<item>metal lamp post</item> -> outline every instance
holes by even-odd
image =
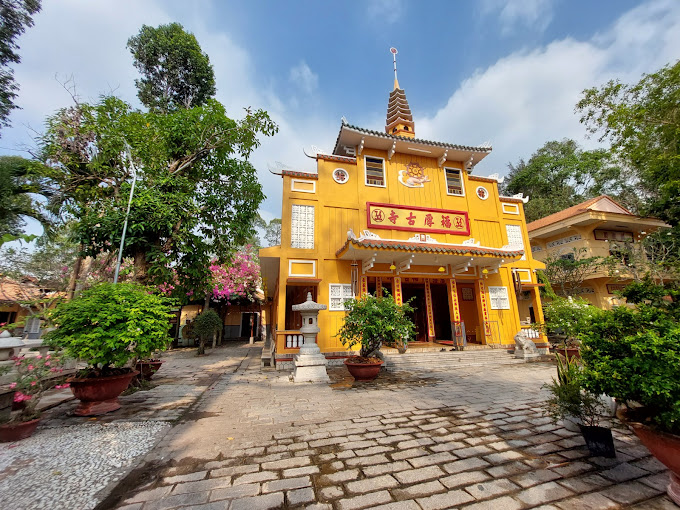
[[[126,143],[126,152],[133,175],[133,179],[128,203],[119,250],[114,276],[113,285],[117,284],[122,257],[130,210],[136,182],[137,178],[137,171],[134,164],[129,146]]]

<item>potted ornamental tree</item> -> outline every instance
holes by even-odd
[[[581,333],[584,365],[584,382],[587,388],[596,393],[604,392],[616,399],[620,406],[617,416],[630,427],[652,454],[671,470],[668,494],[675,503],[680,505],[680,287],[657,285],[648,279],[630,285],[621,293],[633,307],[620,306],[604,312],[598,321],[594,321],[587,330]]]
[[[205,349],[206,341],[213,339],[222,329],[222,320],[214,309],[207,309],[204,312],[197,316],[194,322],[194,333],[199,339],[199,345],[197,354],[201,355],[205,354]]]
[[[392,343],[405,346],[414,333],[414,324],[407,314],[414,310],[407,302],[399,306],[390,295],[376,296],[369,294],[358,299],[352,299],[345,301],[345,306],[348,311],[343,325],[339,331],[338,335],[343,345],[351,349],[358,345],[360,349],[359,355],[348,358],[345,363],[351,375],[357,380],[372,380],[377,376],[385,360],[379,348],[385,343]]]
[[[89,416],[100,415],[120,408],[118,397],[127,387],[133,377],[139,373],[131,367],[139,359],[147,358],[155,351],[165,349],[170,341],[169,335],[170,303],[168,299],[153,292],[150,288],[134,283],[102,283],[84,291],[75,299],[60,304],[48,314],[56,329],[47,334],[47,341],[51,347],[62,350],[66,356],[76,358],[87,363],[87,368],[78,372],[75,377],[68,380],[74,395],[81,401],[74,413],[79,416]]]
[[[569,359],[573,357],[580,358],[580,341],[577,334],[591,321],[598,315],[600,310],[591,305],[586,299],[554,296],[550,302],[544,306],[546,332],[552,336],[556,334],[560,335],[562,338],[555,350]]]

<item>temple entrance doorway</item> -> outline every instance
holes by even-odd
[[[411,298],[414,298],[410,304],[415,310],[409,315],[415,326],[415,338],[411,341],[422,342],[428,342],[427,311],[425,293],[425,287],[424,283],[410,283],[408,284],[402,284],[402,294],[404,303],[408,302]]]
[[[452,337],[451,322],[449,310],[449,301],[447,288],[446,284],[431,284],[430,286],[432,301],[433,315],[435,335],[435,340],[451,341]]]
[[[466,338],[468,343],[482,343],[479,338],[479,313],[477,305],[476,291],[474,282],[466,283],[457,282],[457,289],[459,306],[461,321],[463,321],[465,326]]]

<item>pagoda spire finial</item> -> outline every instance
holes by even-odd
[[[396,48],[392,47],[389,49],[393,56],[394,72],[394,87],[389,96],[386,120],[386,133],[398,136],[411,138],[415,137],[415,128],[412,115],[404,91],[400,88],[397,76],[396,56],[398,52]]]
[[[396,48],[392,47],[389,49],[393,56],[394,76],[394,90],[399,89],[399,85],[397,77],[397,69],[396,56],[398,52]]]

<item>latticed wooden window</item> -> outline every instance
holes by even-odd
[[[515,249],[519,249],[524,250],[524,245],[522,233],[520,225],[506,225],[506,229],[508,240],[508,244]],[[526,260],[526,255],[521,256],[521,260]]]
[[[379,158],[365,157],[366,175],[366,184],[376,186],[385,186],[385,182],[384,161]]]
[[[464,196],[464,192],[460,170],[456,169],[447,168],[445,169],[446,175],[447,194],[450,195]]]
[[[314,206],[310,206],[293,204],[291,214],[291,248],[314,249]]]
[[[344,305],[345,301],[354,297],[351,284],[329,284],[329,311],[342,311],[346,310]]]

